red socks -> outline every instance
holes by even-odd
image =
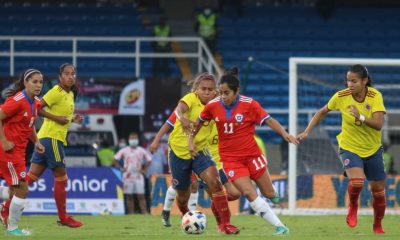
[[[212,196],[212,204],[214,205],[215,211],[215,213],[213,209],[213,212],[216,218],[220,220],[220,224],[230,224],[230,216],[231,216],[229,208],[226,193],[225,195],[224,191],[219,191],[221,192],[213,193]]]
[[[380,189],[372,192],[373,199],[372,203],[374,211],[374,225],[378,225],[379,226],[381,225],[381,221],[384,217],[385,214],[386,204],[385,189]]]
[[[62,220],[66,218],[67,217],[66,208],[66,192],[65,188],[67,183],[67,176],[65,175],[66,176],[55,178],[54,181],[54,197],[57,207],[59,219]]]
[[[361,192],[364,183],[364,179],[362,178],[351,178],[349,181],[347,191],[348,189],[348,193],[351,207],[357,207],[358,209],[358,204],[359,196]]]
[[[218,211],[216,207],[215,206],[214,202],[212,200],[211,205],[211,209],[216,219],[217,225],[220,225],[221,223],[220,217],[218,215]]]

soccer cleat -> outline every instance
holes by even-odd
[[[358,206],[353,206],[353,208],[350,204],[348,211],[347,217],[346,218],[346,222],[348,226],[352,228],[356,227],[357,223],[357,214]]]
[[[72,216],[67,216],[65,219],[61,220],[59,220],[57,221],[58,225],[62,226],[66,226],[72,228],[77,228],[82,226],[83,224],[83,223],[72,218]]]
[[[375,234],[383,234],[385,233],[381,225],[382,224],[373,224],[373,230]]]
[[[8,212],[5,207],[4,204],[0,204],[0,221],[6,228],[7,226]]]
[[[274,197],[270,198],[270,201],[275,204],[278,204],[280,201],[280,197],[278,192],[275,192],[274,195]]]
[[[234,235],[239,234],[240,230],[240,228],[239,230],[236,226],[229,224],[222,224],[218,225],[218,232],[228,234],[226,235],[236,234]]]
[[[285,226],[278,226],[278,228],[277,226],[273,235],[274,236],[288,235],[289,233],[289,228],[288,228]]]
[[[18,236],[28,236],[32,235],[31,232],[25,229],[22,229],[22,230],[18,228],[17,228],[13,230],[7,230],[7,234],[9,235]]]
[[[164,210],[162,212],[162,223],[164,227],[171,227],[170,218],[170,211]]]

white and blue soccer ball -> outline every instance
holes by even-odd
[[[206,215],[203,213],[199,211],[195,210],[187,212],[184,216],[183,215],[181,227],[182,231],[186,233],[187,234],[201,234],[205,231],[207,226],[207,222]]]

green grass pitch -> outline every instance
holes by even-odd
[[[173,216],[171,220],[173,225],[171,228],[166,228],[161,225],[161,218],[157,216],[151,216],[132,215],[128,216],[77,216],[76,218],[83,221],[85,225],[81,228],[73,229],[62,227],[56,225],[56,216],[23,216],[20,226],[32,230],[33,236],[24,239],[58,240],[63,239],[76,240],[91,239],[102,239],[106,240],[123,239],[154,239],[167,240],[171,239],[175,240],[180,239],[225,239],[229,238],[236,239],[252,239],[256,240],[277,238],[306,240],[305,239],[321,240],[330,239],[334,240],[341,239],[347,240],[390,239],[400,239],[400,216],[386,216],[383,224],[386,234],[382,235],[374,235],[372,231],[372,216],[360,216],[358,226],[353,229],[348,228],[345,222],[345,216],[281,216],[281,220],[289,226],[290,232],[289,236],[279,237],[273,237],[272,234],[274,229],[258,216],[236,216],[232,217],[232,223],[240,227],[241,231],[239,235],[235,236],[230,236],[217,233],[215,223],[215,221],[212,216],[208,216],[208,225],[204,234],[200,235],[187,235],[181,231],[179,225],[181,219],[177,216]],[[7,236],[5,229],[0,230],[0,239],[16,239],[16,237]]]

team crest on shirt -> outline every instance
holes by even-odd
[[[239,113],[235,115],[235,120],[240,123],[241,122],[243,121],[243,115]]]
[[[229,178],[230,177],[233,177],[234,175],[234,171],[232,170],[231,169],[228,173]]]
[[[23,178],[27,177],[26,176],[26,172],[24,171],[20,173],[20,176]]]
[[[23,116],[26,117],[28,116],[28,113],[26,111]]]
[[[350,162],[350,159],[345,159],[343,163],[345,165],[343,166],[348,166]]]
[[[217,116],[215,119],[215,122],[219,122],[219,118]]]
[[[370,111],[371,110],[371,106],[367,103],[365,106],[365,110]]]

